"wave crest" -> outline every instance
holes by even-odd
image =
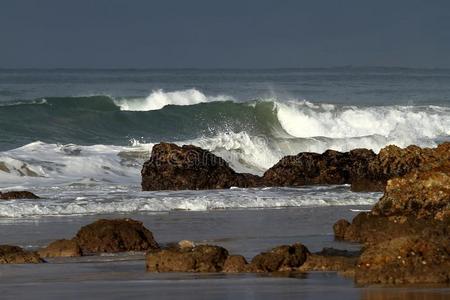
[[[122,111],[143,111],[158,110],[168,105],[176,105],[181,106],[192,105],[207,102],[220,101],[233,100],[233,97],[221,95],[212,97],[207,96],[201,92],[194,88],[190,89],[180,91],[166,92],[161,89],[155,90],[147,97],[144,99],[118,100],[115,101]]]

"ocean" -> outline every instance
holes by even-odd
[[[303,151],[322,152],[328,149],[346,151],[356,148],[369,148],[377,152],[386,145],[393,144],[403,147],[412,144],[431,147],[450,139],[450,69],[430,69],[341,67],[333,68],[248,70],[219,69],[215,70],[182,69],[178,70],[0,69],[0,191],[23,189],[33,191],[43,199],[0,201],[0,242],[36,249],[57,238],[70,238],[78,228],[100,217],[132,217],[144,221],[159,241],[174,242],[183,239],[220,244],[249,258],[259,252],[284,243],[301,242],[314,251],[326,246],[359,248],[358,246],[334,242],[331,225],[340,218],[350,218],[359,211],[370,209],[382,193],[353,193],[348,186],[317,186],[297,188],[261,188],[206,191],[164,191],[144,192],[140,191],[140,170],[155,144],[161,141],[200,146],[225,159],[236,171],[262,174],[282,157]],[[333,297],[337,293],[348,298],[399,296],[448,296],[449,290],[376,290],[355,289],[353,283],[334,274],[322,275],[315,274],[301,278],[275,278],[260,276],[173,276],[145,274],[143,258],[113,256],[80,262],[69,260],[41,266],[0,266],[0,289],[9,297],[26,297],[32,290],[45,298],[58,298],[66,291],[71,291],[72,298],[89,295],[81,293],[80,286],[102,299],[112,283],[128,292],[120,295],[138,298],[154,291],[156,295],[180,296],[176,289],[186,289],[210,298],[238,297],[243,298],[287,298],[297,295],[312,299]],[[51,294],[46,284],[56,287]],[[233,290],[229,285],[240,286],[241,290]],[[42,275],[44,279],[36,279],[36,274]]]

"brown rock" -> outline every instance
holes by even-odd
[[[335,238],[340,239],[345,239],[345,235],[348,228],[351,224],[347,220],[343,219],[341,219],[334,224],[333,227]]]
[[[13,264],[36,263],[41,263],[45,261],[35,252],[30,251],[26,251],[21,248],[17,246],[4,245],[0,245],[0,264]]]
[[[240,187],[250,187],[262,185],[261,177],[253,175],[236,173],[222,158],[218,157],[206,150],[191,145],[187,145],[180,147],[174,144],[166,143],[160,143],[153,147],[150,159],[144,163],[142,171],[142,190],[177,190],[188,189],[192,190],[211,189],[220,189],[229,188],[233,186]]]
[[[23,199],[39,199],[39,197],[32,193],[27,191],[11,191],[9,192],[3,192],[5,193],[0,192],[0,199],[3,200]]]
[[[334,249],[330,248],[325,248],[320,252],[308,255],[305,263],[301,266],[299,270],[304,272],[313,271],[334,271],[347,276],[353,276],[354,274],[357,260],[360,253]]]
[[[155,241],[151,232],[143,226],[142,222],[129,219],[120,219],[110,220],[102,219],[85,226],[80,229],[74,239],[80,247],[83,255],[95,253],[102,253],[106,252],[110,253],[130,251],[145,251],[159,248],[157,242]]]
[[[268,252],[262,253],[254,257],[249,265],[249,269],[254,272],[274,272],[278,271],[282,272],[287,271],[294,271],[298,269],[306,260],[309,251],[303,244],[297,243],[291,246],[287,245],[279,246],[273,249]]]
[[[246,260],[243,256],[239,255],[229,255],[224,263],[223,272],[230,273],[240,273],[248,271],[248,264]]]
[[[222,247],[207,245],[200,245],[193,248],[185,248],[181,249],[173,248],[156,251],[152,251],[148,253],[146,259],[147,271],[152,272],[220,272],[223,270],[224,264],[228,256],[228,251]]]
[[[81,249],[76,240],[70,240],[60,239],[62,240],[57,240],[51,243],[46,247],[39,250],[38,252],[41,257],[51,258],[52,257],[78,257],[82,255]]]
[[[416,284],[439,283],[450,283],[450,239],[448,233],[445,237],[438,233],[438,239],[431,234],[407,236],[388,240],[368,248],[364,251],[358,261],[356,270],[355,279],[358,284]]]
[[[426,171],[413,171],[402,177],[389,180],[386,189],[384,196],[378,201],[372,210],[373,215],[388,216],[413,216],[420,219],[438,219],[442,220],[445,216],[450,216],[450,159],[440,166]]]

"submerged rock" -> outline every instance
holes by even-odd
[[[304,245],[297,243],[293,245],[284,245],[274,248],[268,252],[261,253],[253,258],[249,266],[249,270],[256,272],[277,272],[294,271],[298,269],[306,260],[307,256],[309,253],[308,249]]]
[[[240,187],[250,187],[262,185],[261,178],[254,175],[237,173],[221,158],[216,156],[208,151],[192,145],[186,145],[181,147],[174,144],[166,143],[160,143],[153,147],[150,159],[144,163],[142,171],[142,190],[178,190],[187,189],[192,190],[229,188],[233,186]]]
[[[0,264],[13,264],[36,263],[41,263],[45,261],[40,257],[38,253],[30,251],[25,251],[20,247],[16,246],[4,245],[0,245]]]
[[[39,250],[38,252],[41,257],[49,258],[56,257],[78,257],[82,255],[81,248],[76,240],[72,239],[73,240],[60,239],[62,240],[57,240],[51,243],[46,247]]]
[[[152,251],[147,254],[146,261],[147,271],[152,272],[221,272],[228,257],[228,251],[222,247],[209,245],[201,245],[191,248],[174,248]]]
[[[83,255],[98,253],[111,253],[133,251],[146,251],[159,248],[159,246],[154,239],[152,232],[145,228],[142,222],[129,219],[116,219],[112,220],[102,219],[85,226],[79,230],[74,239],[81,249]]]
[[[26,191],[12,191],[8,192],[0,192],[0,199],[3,200],[23,199],[38,199],[40,198],[36,195],[30,192]]]
[[[331,271],[338,272],[343,275],[348,276],[354,276],[356,264],[360,253],[359,251],[355,252],[352,252],[344,250],[339,250],[331,248],[325,248],[320,252],[308,254],[307,258],[305,262],[298,270],[303,272],[314,271]]]

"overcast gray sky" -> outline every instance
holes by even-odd
[[[23,67],[160,68],[213,68],[217,67],[244,68],[303,67],[354,65],[424,67],[450,67],[450,1],[442,0],[306,0],[163,0],[0,0],[0,68]]]

